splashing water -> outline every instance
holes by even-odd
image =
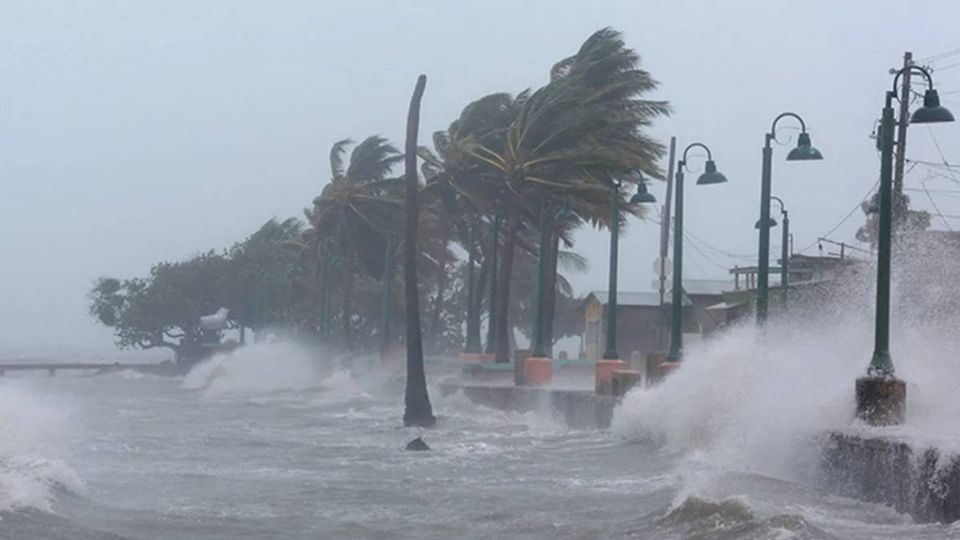
[[[322,391],[322,401],[346,400],[364,394],[349,372],[331,367],[332,362],[323,363],[316,350],[288,342],[277,342],[252,345],[216,356],[195,366],[184,378],[181,386],[186,389],[201,389],[207,397],[274,394],[280,392]]]
[[[84,484],[74,470],[67,465],[67,457],[62,450],[69,428],[66,407],[57,406],[19,381],[8,380],[0,384],[0,512],[26,508],[32,508],[49,512],[55,500],[56,491],[60,488],[76,491],[82,491]]]
[[[831,430],[854,429],[868,432],[880,429],[863,426],[854,419],[854,380],[865,373],[873,348],[873,286],[868,278],[873,272],[860,270],[845,281],[836,294],[819,300],[816,305],[770,321],[762,334],[750,321],[686,350],[683,366],[657,387],[631,391],[614,414],[613,432],[630,439],[654,441],[667,451],[685,455],[688,464],[680,469],[688,489],[680,498],[697,493],[724,471],[748,471],[790,480],[808,481],[820,457],[818,439]],[[960,336],[948,329],[960,327],[960,313],[939,311],[932,323],[930,313],[914,306],[910,312],[902,308],[917,301],[908,295],[915,285],[895,288],[892,331],[892,352],[899,376],[908,382],[907,423],[896,428],[882,428],[884,435],[901,437],[924,445],[933,442],[942,449],[960,452],[960,425],[955,420],[960,409],[956,382],[950,377],[960,369]],[[933,280],[943,277],[938,273],[928,277]]]

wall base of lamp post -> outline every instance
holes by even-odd
[[[883,426],[898,425],[904,422],[906,407],[906,383],[901,379],[890,376],[866,376],[857,379],[855,385],[857,418],[872,426]]]
[[[683,362],[679,361],[671,361],[667,360],[659,364],[658,369],[659,375],[659,379],[662,380],[667,377],[682,366]]]
[[[660,370],[660,365],[668,361],[666,352],[654,352],[648,354],[644,365],[645,379],[646,386],[651,386],[660,382],[663,375]]]
[[[541,386],[551,383],[553,371],[552,360],[546,357],[528,357],[524,362],[524,384],[528,386]]]
[[[613,375],[615,371],[627,370],[627,364],[623,360],[617,359],[601,359],[597,361],[596,367],[595,390],[597,394],[610,394],[612,390],[612,383]]]

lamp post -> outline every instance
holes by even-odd
[[[757,280],[756,318],[759,325],[765,324],[767,318],[769,295],[769,266],[770,206],[772,175],[772,143],[776,138],[776,127],[780,120],[789,117],[796,119],[801,124],[801,133],[798,138],[797,146],[788,153],[786,161],[799,161],[822,160],[822,153],[812,146],[810,136],[806,130],[805,121],[798,115],[791,112],[785,112],[777,116],[773,121],[770,132],[765,135],[765,144],[763,149],[759,227],[759,246]]]
[[[700,148],[706,151],[707,157],[704,173],[700,175],[697,181],[697,185],[710,185],[728,182],[726,177],[718,171],[710,150],[706,145],[698,142],[687,146],[677,164],[674,186],[675,193],[674,226],[673,280],[671,289],[671,321],[670,346],[666,363],[661,365],[664,371],[676,367],[676,363],[682,360],[683,319],[682,290],[683,239],[684,169],[686,165],[688,152],[694,148]]]
[[[788,291],[787,291],[789,279],[788,271],[789,249],[789,241],[790,237],[789,228],[789,218],[788,213],[783,202],[779,197],[771,196],[771,200],[776,201],[780,208],[782,224],[781,235],[781,283],[780,287],[781,291],[781,310],[786,310],[788,299]],[[768,224],[769,227],[774,227],[778,224],[775,219],[769,217]],[[760,230],[760,221],[757,221],[755,228]]]
[[[492,360],[496,351],[495,323],[497,288],[497,278],[499,237],[500,215],[494,217],[491,227],[491,245],[490,278],[488,296],[488,324],[487,341],[482,360],[484,363]]]
[[[610,243],[610,252],[608,286],[608,293],[605,322],[606,330],[606,339],[605,350],[601,358],[597,361],[595,385],[596,393],[609,393],[614,371],[625,369],[626,363],[620,359],[617,347],[617,313],[618,309],[617,286],[618,253],[619,241],[619,223],[620,219],[619,208],[622,201],[620,190],[622,183],[621,179],[614,179],[611,192]],[[638,184],[638,193],[630,199],[630,203],[638,203],[655,202],[655,198],[648,192],[642,178]]]
[[[546,354],[545,302],[548,267],[548,255],[550,240],[550,204],[545,203],[541,211],[540,220],[540,231],[538,265],[538,284],[534,324],[534,336],[531,355],[524,362],[522,373],[522,380],[516,381],[521,384],[538,385],[548,383],[552,378],[552,361]],[[568,198],[565,202],[563,208],[553,216],[554,222],[574,216]]]
[[[877,252],[877,282],[874,351],[865,377],[858,378],[855,385],[857,416],[870,424],[879,425],[899,424],[904,419],[906,390],[904,381],[895,377],[895,372],[889,349],[889,331],[892,231],[892,185],[894,117],[893,100],[897,98],[896,89],[899,78],[908,71],[923,75],[928,84],[922,107],[912,114],[910,123],[934,123],[955,121],[952,113],[941,105],[928,70],[918,66],[908,66],[897,71],[894,77],[893,89],[886,92],[881,122],[880,137],[881,159],[879,197],[879,228]]]

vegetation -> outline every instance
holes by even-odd
[[[330,150],[331,177],[304,214],[306,219],[271,220],[243,242],[223,252],[208,252],[182,262],[158,263],[145,278],[98,280],[91,293],[91,314],[114,330],[119,347],[170,347],[180,358],[194,354],[200,342],[198,318],[226,306],[232,328],[289,332],[353,354],[371,354],[392,343],[415,347],[410,336],[422,336],[423,353],[450,355],[465,349],[480,350],[483,320],[490,319],[488,296],[490,284],[496,277],[495,348],[498,361],[509,361],[515,331],[532,336],[537,262],[543,248],[549,266],[546,303],[548,343],[579,331],[578,300],[561,272],[582,270],[586,263],[573,252],[573,232],[581,226],[623,227],[627,215],[641,215],[624,197],[636,183],[662,176],[657,164],[665,148],[645,133],[655,118],[670,113],[666,102],[643,99],[657,86],[618,32],[608,28],[592,34],[575,54],[554,64],[544,87],[512,93],[494,93],[470,102],[446,129],[433,133],[431,146],[401,151],[376,134],[355,144],[347,139],[335,143]],[[621,223],[610,223],[614,181],[620,181]],[[499,258],[494,268],[491,226],[500,219]],[[545,212],[550,242],[539,246],[540,216]],[[394,169],[405,158],[416,169],[399,178]],[[554,216],[566,204],[576,216],[558,222]],[[409,325],[406,337],[401,331],[384,335],[385,326]],[[405,271],[389,266],[402,259]]]

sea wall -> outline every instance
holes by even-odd
[[[912,515],[918,522],[952,522],[960,519],[960,455],[946,453],[934,446],[914,445],[892,438],[834,432],[826,436],[820,466],[819,482],[821,487],[834,494],[892,506],[898,511]]]
[[[445,396],[460,391],[474,403],[498,409],[525,412],[531,411],[550,415],[556,420],[576,429],[597,429],[609,427],[615,406],[618,400],[609,396],[597,395],[593,390],[577,390],[525,387],[449,383],[440,385],[441,391]]]

